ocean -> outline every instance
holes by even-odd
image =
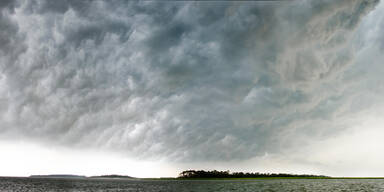
[[[114,192],[120,192],[124,191],[131,192],[262,192],[266,191],[271,192],[322,192],[326,191],[335,192],[380,192],[384,191],[384,179],[265,179],[255,180],[251,179],[237,180],[138,180],[116,179],[78,179],[44,178],[20,178],[2,177],[0,180],[0,192],[99,192],[103,191]]]

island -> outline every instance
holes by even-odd
[[[135,179],[135,177],[128,176],[124,175],[120,175],[112,174],[113,175],[108,175],[92,176],[88,178],[94,178],[105,179],[103,178],[108,179]]]
[[[34,178],[71,178],[82,179],[87,177],[85,176],[79,175],[65,174],[54,174],[50,175],[32,175],[29,177]]]
[[[215,170],[211,171],[199,170],[185,170],[180,173],[177,177],[172,177],[150,178],[138,178],[125,175],[112,174],[108,175],[90,176],[89,177],[80,175],[61,174],[47,175],[30,175],[31,178],[56,178],[65,179],[124,179],[131,180],[129,179],[150,180],[156,179],[165,180],[171,180],[206,179],[332,179],[332,177],[322,175],[302,174],[277,173],[241,172],[219,171]]]
[[[243,172],[235,172],[231,173],[230,171],[219,171],[215,170],[211,171],[197,170],[188,170],[181,172],[178,177],[178,179],[223,179],[228,178],[226,179],[241,178],[302,178],[315,179],[326,178],[330,178],[332,177],[322,175],[300,174],[278,173],[261,173],[257,172],[253,173]]]
[[[135,179],[135,177],[128,176],[124,175],[119,175],[115,174],[109,175],[91,176],[89,177],[80,175],[64,174],[52,174],[50,175],[32,175],[28,177],[33,178],[54,178],[59,179],[57,178],[64,179]]]

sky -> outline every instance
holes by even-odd
[[[281,1],[159,1],[93,0],[1,0],[0,5],[0,176],[28,176],[34,174],[76,174],[83,175],[120,174],[138,177],[173,177],[183,170],[192,169],[319,174],[334,176],[384,176],[384,118],[384,3],[377,0],[303,0]]]

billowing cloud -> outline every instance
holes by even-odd
[[[7,138],[21,137],[50,144],[86,148],[99,148],[116,151],[140,158],[164,158],[177,161],[201,161],[247,159],[267,153],[280,153],[342,131],[350,123],[345,119],[355,112],[351,103],[357,95],[351,88],[364,86],[355,84],[351,79],[356,73],[357,56],[366,40],[359,36],[361,20],[380,2],[376,0],[366,0],[259,2],[236,2],[121,1],[59,1],[35,0],[31,1],[5,1],[1,3],[0,62],[0,134]]]

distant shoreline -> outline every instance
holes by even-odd
[[[252,178],[256,179],[259,178],[263,179],[270,178],[297,178],[306,179],[310,178],[315,179],[325,178],[329,178],[329,176],[323,175],[303,174],[281,173],[275,173],[245,172],[230,172],[229,170],[225,171],[211,170],[213,171],[199,170],[184,170],[186,171],[182,171],[177,178],[184,179],[205,178],[209,179],[210,178],[229,178],[227,179],[234,178]]]
[[[28,177],[33,178],[86,178],[86,176],[80,175],[74,175],[60,174],[56,174],[54,175],[32,175]]]
[[[53,178],[58,179],[56,178],[69,179],[137,179],[135,178],[130,176],[120,175],[108,175],[92,176],[74,175],[32,175],[27,178]]]

